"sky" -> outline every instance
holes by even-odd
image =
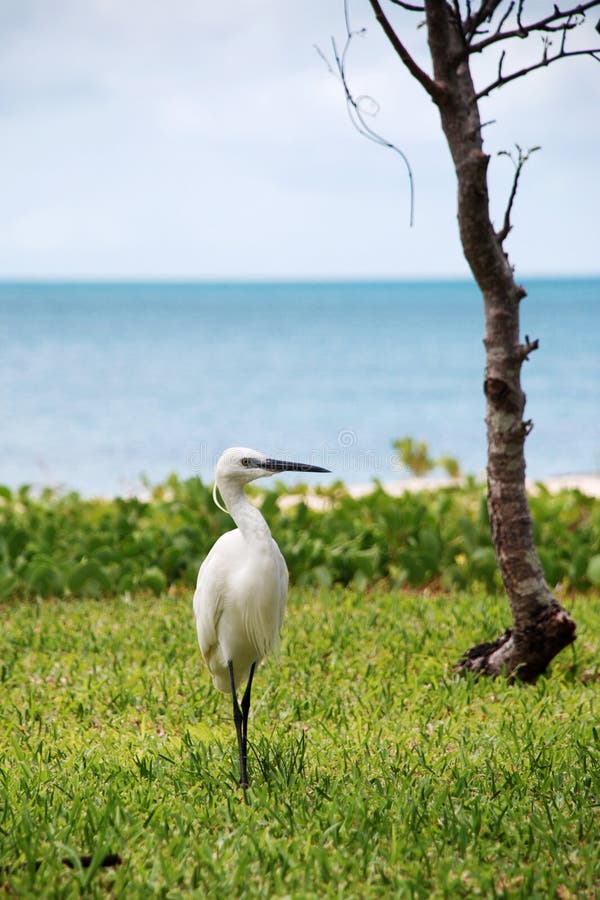
[[[366,0],[348,2],[352,29],[367,29],[353,38],[347,59],[348,80],[355,95],[374,97],[380,112],[369,122],[410,159],[415,181],[415,221],[410,228],[408,179],[400,157],[360,137],[349,123],[342,87],[314,47],[331,58],[331,37],[344,46],[343,0],[239,0],[234,4],[179,0],[2,0],[0,7],[0,115],[2,119],[0,182],[0,278],[140,279],[256,279],[439,278],[468,276],[457,233],[454,173],[434,105],[404,69],[380,31]],[[506,245],[518,275],[600,275],[598,212],[600,205],[600,66],[590,58],[560,61],[491,95],[481,106],[486,150],[491,154],[490,179],[493,218],[500,226],[512,178],[511,162],[498,151],[542,145],[524,170],[513,216],[514,229]],[[390,9],[390,17],[420,64],[429,70],[425,30],[417,28],[421,16]],[[505,72],[538,57],[538,38],[507,50]],[[477,86],[494,79],[499,57],[495,49],[474,64]],[[577,36],[582,45],[599,46],[598,8]],[[553,7],[541,0],[527,0],[532,17]]]

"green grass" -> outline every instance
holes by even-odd
[[[533,686],[455,676],[451,665],[470,644],[496,636],[508,622],[504,601],[479,594],[392,593],[382,588],[366,593],[341,588],[328,591],[292,590],[280,659],[267,661],[257,674],[251,720],[250,787],[246,798],[237,785],[237,754],[228,698],[213,690],[197,649],[189,595],[5,602],[0,608],[0,892],[14,897],[257,897],[430,898],[453,897],[593,898],[600,887],[598,698],[600,602],[596,594],[566,599],[579,627],[579,640],[555,660],[550,675]],[[108,869],[99,864],[106,853],[119,853],[122,864]],[[87,869],[77,862],[82,853],[93,857]]]

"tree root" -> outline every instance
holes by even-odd
[[[564,609],[556,601],[543,608],[536,620],[522,629],[509,628],[495,641],[482,643],[468,650],[455,666],[458,671],[469,671],[479,675],[494,677],[503,675],[512,680],[516,679],[531,683],[546,671],[553,658],[563,649],[576,639],[576,625]]]

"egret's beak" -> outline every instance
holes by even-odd
[[[287,471],[302,472],[314,472],[327,473],[331,470],[310,464],[272,459],[268,458],[258,463],[259,467],[271,472],[283,472]]]

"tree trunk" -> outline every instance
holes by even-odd
[[[545,671],[554,656],[575,639],[575,624],[549,590],[533,541],[532,522],[525,487],[524,441],[532,425],[523,419],[525,400],[520,381],[521,364],[538,344],[519,343],[519,305],[526,292],[516,282],[502,243],[504,236],[495,233],[490,217],[487,179],[488,157],[483,150],[479,109],[461,29],[446,0],[425,0],[428,34],[442,126],[454,162],[458,185],[458,219],[463,251],[483,295],[486,327],[485,339],[486,363],[484,384],[488,446],[488,504],[494,548],[513,614],[514,626],[496,641],[471,648],[459,663],[460,668],[490,675],[505,673],[529,682]]]

